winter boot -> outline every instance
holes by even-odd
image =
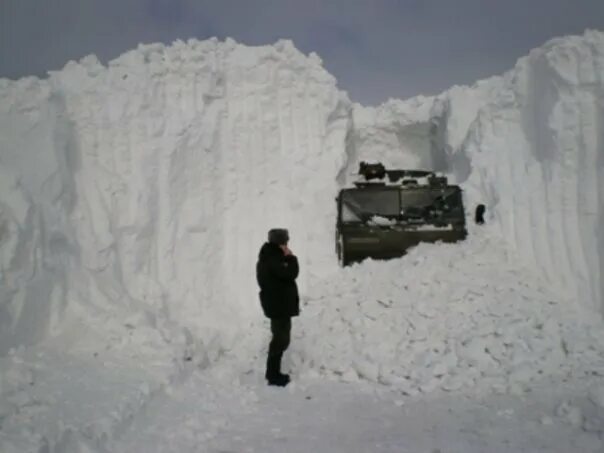
[[[281,373],[280,369],[281,363],[281,356],[269,356],[267,360],[267,366],[266,370],[265,377],[270,385],[285,386],[290,382],[290,375]]]
[[[280,375],[270,377],[266,380],[268,381],[268,385],[275,386],[284,387],[289,384],[290,380],[289,375],[285,374],[278,374]]]

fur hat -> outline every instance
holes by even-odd
[[[275,228],[268,231],[268,242],[273,243],[279,245],[286,245],[289,240],[289,234],[287,229]]]

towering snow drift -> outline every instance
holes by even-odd
[[[73,305],[125,313],[147,308],[151,324],[163,316],[189,327],[208,342],[219,332],[225,343],[236,336],[242,324],[258,313],[253,269],[258,249],[270,227],[287,226],[292,230],[293,246],[306,270],[305,278],[335,261],[331,247],[332,207],[337,188],[335,176],[342,166],[351,106],[345,95],[336,89],[334,78],[323,69],[317,55],[303,56],[287,41],[261,48],[248,48],[227,40],[142,46],[103,67],[93,56],[71,63],[45,80],[0,81],[0,198],[1,304],[0,353],[17,344],[36,341],[48,334],[49,320],[59,315],[67,300]]]
[[[380,159],[397,166],[429,167],[448,172],[466,188],[468,208],[485,201],[504,238],[527,260],[583,303],[597,305],[601,302],[604,235],[597,227],[604,219],[603,167],[604,33],[588,32],[585,36],[554,40],[521,60],[512,72],[468,87],[456,87],[438,97],[389,102],[378,108],[353,107],[314,54],[306,58],[285,41],[272,46],[254,48],[214,40],[141,47],[104,66],[91,56],[43,79],[0,80],[0,354],[12,346],[41,340],[64,319],[93,311],[98,315],[131,316],[153,327],[167,320],[194,330],[193,335],[217,349],[228,348],[252,318],[259,316],[253,272],[255,254],[269,227],[286,226],[292,230],[293,248],[302,261],[301,291],[337,267],[333,252],[334,196],[363,158]]]
[[[576,296],[579,302],[591,304],[602,311],[604,296],[604,231],[602,227],[604,219],[604,33],[587,33],[584,37],[555,40],[521,60],[515,69],[505,77],[505,87],[493,102],[485,107],[472,127],[463,148],[474,169],[467,183],[478,192],[488,204],[494,206],[496,217],[505,237],[530,261],[543,270],[552,282],[558,282]]]
[[[355,108],[355,154],[357,159],[372,158],[375,149],[389,163],[427,166],[451,173],[466,190],[468,209],[485,202],[491,213],[491,220],[499,224],[504,237],[527,261],[543,271],[550,281],[582,304],[603,311],[604,281],[601,277],[604,270],[604,172],[604,33],[589,31],[584,36],[555,39],[521,59],[513,70],[503,76],[483,81],[472,87],[456,87],[434,98],[417,98],[406,101],[391,101],[376,109]],[[348,173],[357,162],[351,159]]]

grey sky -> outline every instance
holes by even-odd
[[[348,91],[352,99],[364,103],[375,104],[391,97],[405,98],[418,94],[435,94],[454,84],[469,84],[478,79],[501,73],[510,68],[518,58],[555,36],[581,33],[587,28],[604,29],[604,0],[260,0],[0,0],[0,77],[17,78],[29,74],[44,75],[47,70],[60,69],[68,60],[94,53],[104,62],[135,46],[140,42],[171,42],[176,39],[219,37],[223,39],[229,36],[240,42],[251,45],[272,43],[281,38],[289,38],[305,53],[315,51],[323,58],[326,68],[337,77],[341,88]]]

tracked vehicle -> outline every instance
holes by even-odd
[[[359,262],[366,258],[381,259],[389,259],[403,256],[408,249],[422,242],[455,242],[465,239],[467,235],[461,188],[456,185],[449,185],[446,177],[430,171],[418,170],[388,170],[380,163],[372,164],[361,162],[359,172],[359,180],[354,183],[354,187],[345,188],[340,191],[337,198],[336,250],[340,263],[344,266],[354,262]]]

